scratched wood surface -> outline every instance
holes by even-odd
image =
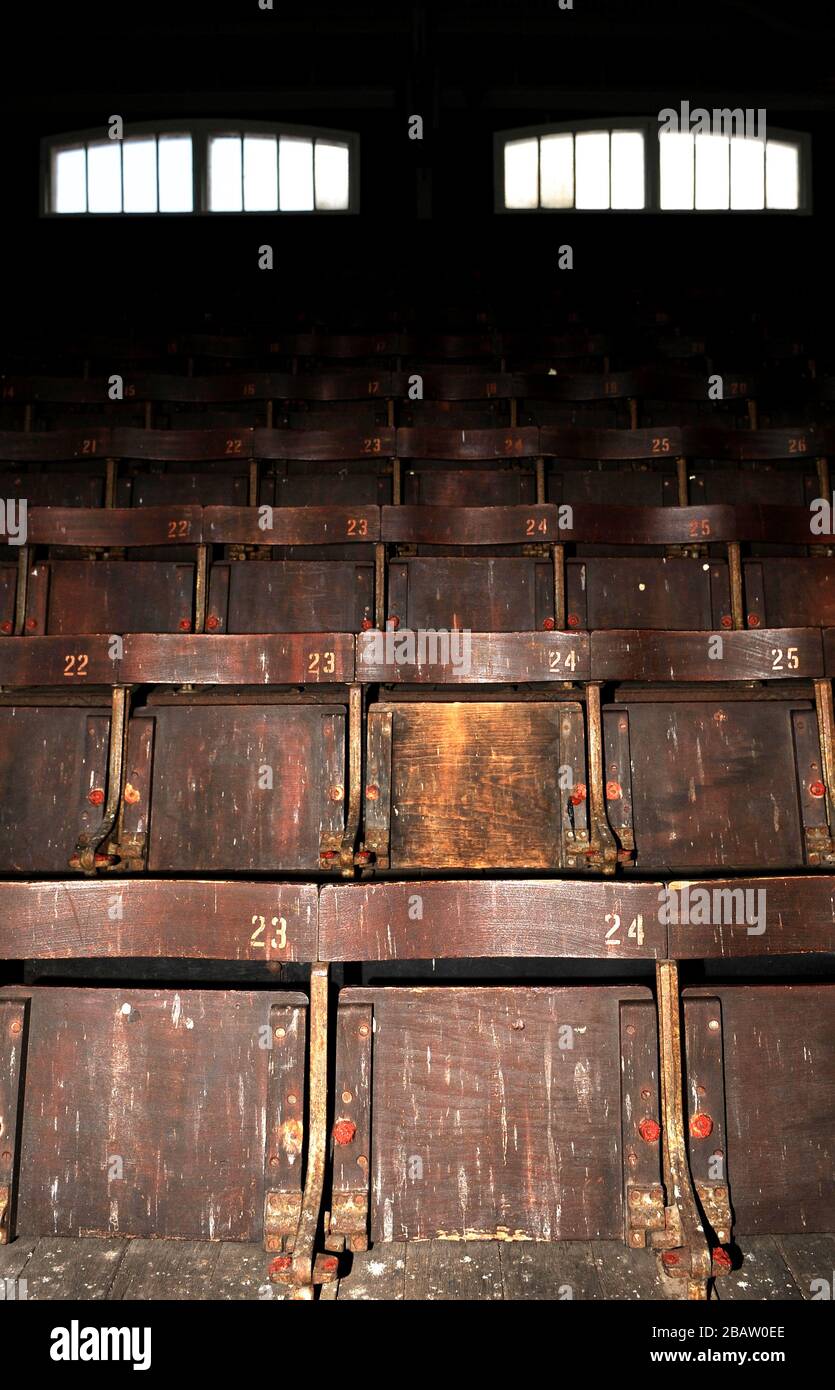
[[[9,987],[2,997],[29,1000],[16,1229],[46,1235],[122,1235],[253,1241],[262,1237],[270,1020],[270,1007],[277,1002],[304,1005],[304,996],[277,991]]]
[[[30,575],[27,597],[27,631],[59,635],[97,633],[120,634],[152,631],[173,633],[192,630],[194,623],[194,565],[148,561],[71,561],[53,560],[34,567]]]
[[[354,1256],[339,1283],[322,1288],[325,1301],[447,1301],[463,1295],[474,1301],[659,1300],[664,1296],[655,1271],[655,1259],[645,1251],[630,1252],[616,1242],[577,1242],[500,1244],[498,1254],[484,1242],[391,1243]],[[267,1282],[265,1256],[259,1244],[112,1238],[21,1237],[0,1249],[0,1286],[8,1299],[116,1301],[142,1299],[284,1301],[284,1289]],[[713,1294],[720,1300],[812,1300],[821,1296],[821,1282],[831,1283],[835,1259],[835,1237],[781,1236],[744,1240],[733,1272],[716,1283]]]
[[[101,820],[101,802],[106,789],[110,710],[75,708],[6,706],[0,709],[0,872],[65,873],[80,833],[93,828]]]
[[[393,710],[391,861],[394,868],[551,868],[561,863],[562,801],[559,780],[562,709],[558,704],[469,703],[376,705],[381,712]]]
[[[637,870],[655,873],[718,869],[758,870],[795,868],[804,865],[804,852],[797,787],[798,775],[793,741],[792,710],[808,708],[804,701],[681,701],[665,703],[659,695],[657,703],[627,702],[611,708],[628,712],[631,759],[633,816]],[[607,761],[616,761],[607,741]]]
[[[345,1003],[372,1003],[374,1024],[370,1233],[373,1241],[447,1238],[482,1239],[522,1234],[539,1239],[612,1239],[623,1230],[619,1030],[619,1002],[651,997],[641,986],[576,988],[347,989],[340,996]]]
[[[0,957],[5,959],[58,960],[124,957],[269,962],[317,960],[317,889],[311,884],[274,884],[191,880],[173,881],[130,879],[0,882]]]
[[[325,885],[320,892],[319,957],[328,960],[424,960],[462,957],[663,958],[667,951],[666,932],[658,917],[660,883],[499,880],[445,881],[417,880],[410,882]]]
[[[312,870],[318,868],[321,839],[325,832],[336,833],[343,820],[345,774],[345,711],[338,706],[160,706],[155,709],[152,783],[149,790],[148,867],[153,872],[200,870]],[[144,716],[136,716],[134,726],[141,724]]]
[[[835,1221],[835,1048],[835,987],[829,984],[724,986],[686,991],[686,997],[714,997],[720,1001],[724,1053],[727,1136],[727,1167],[736,1231],[740,1237],[762,1233],[831,1232]]]

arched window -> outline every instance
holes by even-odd
[[[766,126],[765,111],[692,108],[684,102],[678,111],[668,108],[653,118],[621,118],[552,125],[498,133],[495,138],[496,208],[500,211],[776,211],[806,212],[810,210],[809,136]]]
[[[50,137],[43,142],[43,212],[48,215],[211,213],[355,213],[358,209],[358,136],[351,133],[253,122],[199,121],[125,124],[122,134],[112,118],[108,128]]]

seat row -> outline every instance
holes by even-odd
[[[262,1242],[271,1256],[269,1276],[304,1297],[339,1273],[340,1253],[411,1239],[616,1240],[655,1251],[673,1290],[705,1299],[710,1279],[728,1271],[733,1239],[788,1231],[823,1232],[834,1228],[831,1076],[835,1059],[835,1000],[831,983],[684,986],[676,956],[751,951],[750,926],[722,927],[715,908],[697,925],[660,926],[659,901],[681,887],[662,883],[585,885],[480,880],[332,886],[184,882],[66,883],[0,884],[0,934],[6,958],[63,959],[81,955],[175,954],[278,963],[312,961],[310,982],[231,989],[36,985],[0,987],[0,1112],[7,1116],[0,1184],[0,1232],[78,1236],[92,1233]],[[417,962],[538,955],[643,961],[645,981],[531,987],[366,985],[328,989],[329,962]],[[733,888],[765,899],[756,947],[780,954],[833,943],[832,879],[749,880]],[[688,886],[725,894],[722,883]]]

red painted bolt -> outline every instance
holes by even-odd
[[[587,794],[586,786],[583,784],[578,784],[572,792],[570,799],[571,803],[576,806],[580,804],[586,800]]]
[[[374,624],[370,618],[363,618],[361,625],[363,632],[373,628]]]
[[[375,784],[370,784],[366,790],[366,795],[369,800],[377,800],[379,797],[379,787]]]
[[[88,794],[87,800],[94,806],[102,805],[105,799],[105,794],[103,790],[98,788],[93,788]]]
[[[338,857],[336,851],[332,850],[321,851],[320,859],[324,861],[330,861]]]
[[[320,1263],[320,1268],[327,1273],[332,1273],[336,1271],[338,1267],[338,1260],[333,1256],[327,1256],[322,1259]]]
[[[399,628],[400,624],[400,620],[398,616],[394,615],[388,617],[387,626],[395,629]]]
[[[726,629],[732,628],[732,617],[726,614],[721,617],[721,626]]]
[[[714,1126],[712,1118],[706,1112],[699,1112],[690,1119],[690,1133],[692,1137],[701,1139],[709,1137],[713,1130]]]
[[[662,1263],[667,1267],[676,1267],[680,1262],[679,1255],[674,1251],[664,1251],[662,1254]]]
[[[356,1134],[356,1126],[354,1122],[350,1120],[340,1120],[334,1124],[332,1133],[334,1141],[337,1145],[344,1146],[350,1144],[353,1140]]]
[[[555,620],[549,617],[544,619],[542,626],[544,630],[549,631],[554,630],[555,626]]]
[[[187,618],[184,618],[179,621],[179,631],[187,632],[191,630],[191,620]]]
[[[125,802],[129,804],[135,804],[140,800],[141,794],[130,782],[125,785],[124,798]]]
[[[732,1260],[728,1252],[721,1248],[713,1249],[712,1256],[712,1261],[713,1267],[718,1273],[727,1272],[732,1269]]]
[[[279,1255],[270,1262],[269,1271],[270,1277],[277,1275],[292,1268],[292,1256],[288,1255]]]
[[[622,798],[622,790],[620,784],[615,781],[610,781],[606,783],[606,796],[608,800],[617,800]]]
[[[372,853],[366,850],[356,852],[355,861],[357,865],[364,866],[370,864],[373,858]]]
[[[753,613],[747,614],[747,623],[749,627],[754,628],[758,627],[760,624],[760,619],[758,615]]]
[[[38,624],[36,619],[31,617],[26,620],[26,627],[28,631],[33,631],[37,628]]]
[[[659,1123],[655,1120],[650,1118],[646,1118],[639,1123],[638,1131],[642,1139],[648,1143],[653,1143],[658,1141],[661,1132]]]
[[[811,796],[817,798],[823,798],[826,790],[824,783],[820,781],[816,781],[809,785],[809,791]]]
[[[580,620],[578,615],[574,614],[569,614],[567,618],[567,627],[575,628],[580,626]]]
[[[6,633],[10,633],[12,630],[12,622],[8,620],[4,620],[0,626],[0,630]]]
[[[216,630],[221,624],[221,620],[215,615],[210,615],[207,619],[206,625],[208,630]]]

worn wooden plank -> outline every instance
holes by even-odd
[[[799,1301],[804,1297],[775,1239],[770,1236],[748,1237],[742,1242],[742,1260],[740,1266],[721,1276],[715,1283],[720,1302],[741,1302],[766,1300]]]
[[[261,1245],[228,1242],[221,1245],[209,1279],[205,1284],[198,1284],[198,1296],[207,1300],[234,1301],[285,1301],[287,1297],[287,1286],[270,1283],[267,1276],[268,1260]]]
[[[658,1273],[657,1254],[650,1250],[631,1250],[612,1241],[593,1241],[592,1250],[604,1299],[616,1301],[665,1301],[668,1295],[663,1288]]]
[[[460,1243],[419,1242],[407,1245],[404,1298],[408,1301],[501,1301],[503,1297],[502,1275],[498,1248],[495,1242],[468,1241]]]
[[[12,1281],[13,1285],[20,1279],[26,1280],[25,1270],[39,1240],[37,1236],[18,1236],[8,1244],[0,1244],[0,1299],[4,1296],[10,1301],[14,1298],[24,1298],[27,1289],[9,1288],[6,1281]]]
[[[600,1280],[591,1245],[583,1240],[560,1243],[536,1242],[500,1243],[499,1250],[504,1299],[510,1301],[562,1301],[603,1298]]]
[[[257,458],[282,460],[289,459],[315,462],[356,460],[365,457],[392,457],[396,454],[395,433],[393,428],[377,427],[369,433],[354,427],[337,426],[329,429],[277,429],[255,428],[254,433],[254,453]]]
[[[357,675],[362,682],[451,684],[525,682],[559,682],[588,679],[590,674],[589,639],[587,635],[552,631],[507,633],[412,629],[361,632],[357,638]]]
[[[662,884],[567,880],[555,881],[485,879],[325,885],[320,892],[319,949],[322,960],[423,960],[481,956],[646,959],[666,957],[666,932],[657,914]]]
[[[350,1272],[335,1285],[323,1286],[323,1295],[326,1288],[338,1289],[338,1299],[349,1301],[402,1301],[406,1296],[406,1282],[407,1244],[397,1242],[376,1246],[373,1250],[356,1253],[353,1257]]]
[[[222,1246],[195,1240],[162,1240],[142,1238],[130,1241],[110,1289],[109,1299],[121,1301],[175,1301],[217,1297],[215,1278]]]
[[[774,1238],[776,1245],[786,1262],[794,1280],[804,1299],[815,1300],[835,1300],[835,1234],[785,1234]]]
[[[23,1273],[27,1286],[27,1299],[32,1300],[107,1300],[130,1243],[123,1239],[99,1237],[81,1238],[42,1237],[37,1243]]]
[[[182,544],[198,544],[202,539],[203,513],[199,506],[148,506],[140,508],[100,508],[58,507],[32,508],[28,520],[28,537],[30,544],[96,547],[128,547]]]
[[[215,543],[248,543],[262,545],[320,545],[375,541],[380,538],[380,508],[372,506],[315,505],[300,507],[206,507],[203,512],[205,540]]]
[[[823,675],[823,657],[820,630],[811,628],[794,628],[722,633],[658,631],[643,629],[592,632],[591,637],[591,673],[594,680],[685,681],[731,681],[807,679]]]
[[[189,636],[169,635],[129,635],[124,640],[124,655],[117,678],[125,684],[280,685],[344,683],[354,679],[354,637],[347,633],[291,633],[282,635],[212,634]],[[0,680],[5,681],[3,662],[7,644],[0,644]],[[108,674],[107,680],[117,679]]]
[[[554,542],[572,537],[560,530],[559,509],[553,504],[521,504],[504,506],[473,507],[440,505],[400,506],[383,506],[382,512],[381,539],[386,542],[431,545],[471,545],[475,546]]]
[[[315,886],[308,884],[184,880],[172,881],[130,878],[118,880],[0,882],[0,957],[7,959],[64,959],[102,957],[175,957],[237,961],[309,961],[317,959],[317,896]]]
[[[110,685],[121,681],[122,639],[114,643],[111,636],[89,634],[82,637],[36,635],[0,641],[0,685],[16,688],[43,686],[58,686],[70,691],[78,691],[92,685]],[[155,642],[162,639],[155,636],[149,640]]]
[[[719,879],[702,882],[678,881],[669,885],[671,910],[668,923],[670,956],[679,959],[835,952],[835,879],[831,875],[782,877]]]

